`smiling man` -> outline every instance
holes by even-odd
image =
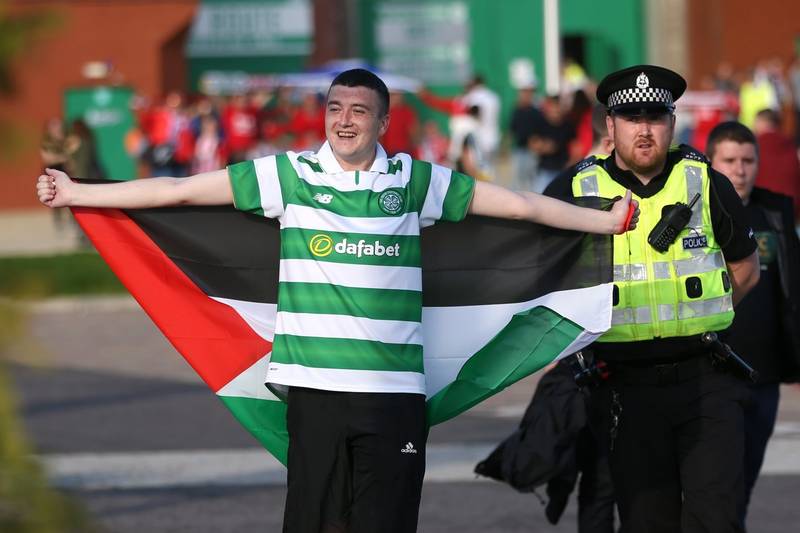
[[[596,356],[607,363],[611,374],[606,401],[610,424],[604,437],[610,449],[609,459],[624,532],[741,532],[737,509],[742,492],[743,417],[742,400],[747,391],[743,381],[722,365],[712,363],[710,349],[701,342],[701,333],[727,329],[733,318],[733,307],[755,284],[760,276],[755,244],[741,202],[724,175],[713,170],[704,156],[688,146],[670,147],[675,131],[675,102],[687,88],[681,75],[659,66],[639,65],[609,74],[597,87],[597,98],[607,109],[606,126],[616,149],[607,157],[590,157],[558,177],[546,193],[558,196],[615,196],[629,188],[642,206],[643,217],[636,230],[614,238],[614,304],[611,329],[593,345]],[[697,199],[683,224],[672,220],[672,229],[662,230],[661,217]]]
[[[136,208],[186,204],[201,205],[230,204],[247,213],[279,219],[281,226],[280,278],[274,343],[265,383],[288,401],[287,424],[290,438],[284,532],[413,532],[416,528],[425,463],[426,438],[425,385],[421,336],[422,286],[419,237],[420,229],[441,220],[460,221],[467,213],[537,222],[562,228],[610,234],[624,231],[630,205],[630,192],[623,191],[609,213],[585,208],[533,194],[519,194],[488,183],[477,183],[468,176],[400,154],[390,159],[377,141],[389,125],[387,88],[375,74],[356,68],[342,73],[333,80],[327,96],[325,123],[327,141],[318,152],[287,153],[232,165],[228,168],[183,179],[159,178],[114,184],[92,185],[73,183],[64,173],[50,170],[37,181],[38,196],[44,205]]]

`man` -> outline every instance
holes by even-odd
[[[238,209],[262,216],[278,218],[281,223],[281,264],[276,331],[266,383],[281,395],[288,389],[288,490],[283,531],[415,532],[425,463],[425,378],[422,367],[419,229],[440,220],[459,221],[468,213],[535,221],[575,230],[612,233],[623,231],[630,206],[630,192],[607,213],[582,208],[532,194],[518,194],[438,166],[413,160],[405,154],[389,159],[377,141],[388,126],[389,91],[379,77],[361,68],[339,74],[328,91],[325,114],[326,142],[318,152],[272,156],[184,179],[161,178],[100,186],[74,183],[63,173],[51,170],[37,180],[39,200],[51,207],[70,205],[128,208],[186,204],[205,205],[233,203]],[[341,249],[333,244],[332,233],[352,244]]]
[[[534,98],[536,87],[535,81],[533,79],[517,88],[517,98],[510,117],[509,128],[513,143],[512,152],[512,164],[515,180],[514,189],[529,190],[535,177],[538,165],[538,155],[528,147],[528,141],[533,133],[543,128],[544,117],[539,109],[534,104]]]
[[[800,163],[798,159],[797,150],[791,138],[782,132],[780,115],[772,109],[765,109],[757,112],[753,128],[758,144],[758,150],[760,154],[756,184],[761,188],[788,196],[793,199],[796,217],[800,208]]]
[[[735,319],[724,337],[734,350],[759,372],[758,382],[751,385],[751,400],[745,408],[744,484],[745,494],[741,512],[743,525],[751,493],[759,474],[767,444],[774,428],[778,407],[780,382],[797,381],[800,377],[800,267],[800,241],[794,229],[792,198],[754,186],[760,167],[759,146],[753,133],[743,123],[725,122],[716,126],[709,134],[707,152],[713,167],[728,177],[742,200],[757,240],[761,271],[759,282],[737,308]]]
[[[686,81],[675,72],[658,66],[638,65],[610,74],[597,86],[597,98],[607,109],[606,126],[616,148],[607,159],[590,157],[558,177],[547,193],[558,196],[615,196],[629,187],[644,209],[638,229],[614,240],[614,303],[611,329],[593,344],[596,356],[607,363],[610,370],[608,447],[615,492],[624,532],[741,532],[736,508],[742,489],[743,424],[742,401],[746,393],[745,384],[728,369],[712,363],[709,349],[701,341],[701,334],[725,329],[733,319],[733,307],[758,280],[758,260],[740,200],[726,178],[709,167],[704,157],[689,147],[670,149],[675,127],[674,102],[686,89]],[[687,226],[648,244],[648,236],[665,213],[678,203],[690,204],[697,195]]]

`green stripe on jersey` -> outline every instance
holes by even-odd
[[[289,157],[285,154],[280,154],[275,156],[279,182],[281,191],[284,209],[289,202],[293,194],[301,180],[291,163]]]
[[[332,314],[367,318],[381,320],[395,320],[413,322],[420,322],[422,309],[422,293],[418,291],[387,289],[357,288],[320,283],[279,282],[278,312]]]
[[[381,191],[365,190],[341,191],[332,186],[318,185],[311,184],[303,180],[298,180],[298,185],[292,196],[288,198],[287,203],[313,207],[317,209],[329,211],[341,216],[354,217],[396,217],[408,212],[415,212],[416,203],[409,196],[407,188],[403,187],[392,187]],[[391,194],[397,203],[388,205],[392,208],[387,210],[386,196]],[[355,184],[358,178],[354,177]]]
[[[424,203],[430,184],[432,169],[432,164],[424,161],[413,161],[411,169],[411,177],[410,181],[411,187],[411,196],[414,203],[413,210],[418,213],[422,211]]]
[[[441,220],[455,222],[461,221],[466,215],[474,193],[475,181],[473,178],[458,172],[453,171],[451,175],[450,184],[444,199]]]
[[[234,194],[234,203],[237,209],[262,216],[264,216],[264,212],[261,204],[261,196],[255,168],[253,161],[246,161],[228,166],[227,170]]]
[[[365,340],[296,336],[295,335],[275,335],[271,362],[302,365],[307,367],[361,370],[423,372],[422,346],[415,344],[392,344]]]
[[[312,230],[297,228],[282,228],[281,233],[281,259],[308,259],[328,262],[367,265],[421,267],[419,236],[397,236]]]

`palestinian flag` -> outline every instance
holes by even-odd
[[[612,270],[611,238],[558,230],[533,224],[470,216],[459,224],[441,223],[423,231],[423,336],[430,424],[442,423],[562,356],[575,352],[611,326]],[[263,385],[275,326],[279,256],[279,229],[276,222],[236,211],[232,207],[196,208],[183,207],[147,210],[73,209],[77,220],[106,261],[162,332],[239,420],[272,454],[285,464],[288,442],[285,424],[285,405]]]

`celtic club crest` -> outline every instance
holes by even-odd
[[[395,215],[400,213],[403,209],[404,201],[402,195],[396,191],[392,190],[387,190],[380,194],[378,201],[380,209],[384,212],[390,215]]]

